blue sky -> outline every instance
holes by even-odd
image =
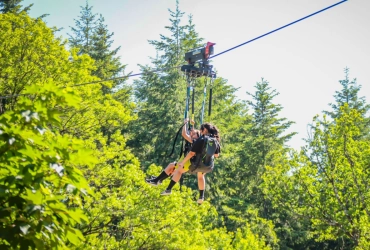
[[[280,94],[274,101],[284,106],[281,116],[296,122],[290,130],[298,133],[289,144],[295,148],[305,145],[301,138],[307,138],[307,126],[315,115],[328,108],[328,103],[333,102],[335,91],[340,90],[339,80],[344,78],[343,68],[350,67],[350,78],[357,78],[357,83],[363,86],[360,93],[370,103],[370,29],[369,0],[350,0],[342,4],[273,34],[214,58],[212,62],[219,75],[228,80],[229,84],[239,88],[237,95],[240,99],[247,100],[246,91],[253,92],[255,83],[263,77],[269,82],[272,89],[276,89]],[[192,14],[197,32],[207,41],[215,42],[215,53],[218,53],[340,1],[326,0],[278,0],[180,0],[180,9],[187,14]],[[127,65],[127,72],[139,73],[138,64],[150,64],[149,56],[155,56],[155,50],[147,41],[159,39],[159,34],[166,34],[165,26],[170,24],[168,9],[175,9],[175,0],[107,0],[103,1],[88,0],[89,5],[93,5],[93,12],[103,14],[110,31],[114,32],[114,47],[121,46],[120,54],[122,63]],[[86,4],[85,0],[65,0],[61,1],[39,0],[25,0],[22,5],[34,3],[29,15],[36,17],[46,13],[51,15],[45,18],[49,26],[65,28],[58,34],[66,38],[80,11],[80,7]]]

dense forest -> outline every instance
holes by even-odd
[[[343,79],[339,79],[338,90],[333,94],[335,102],[329,104],[320,115],[313,117],[305,144],[300,150],[289,148],[286,143],[296,134],[286,132],[294,122],[280,116],[283,107],[273,100],[280,93],[270,87],[267,79],[256,79],[254,90],[245,101],[236,99],[236,90],[225,78],[217,77],[212,84],[213,92],[212,116],[204,119],[214,122],[220,130],[222,150],[214,169],[206,178],[206,202],[197,205],[197,178],[189,174],[185,175],[183,185],[176,185],[171,196],[160,196],[170,179],[155,188],[144,182],[147,176],[158,175],[169,162],[176,160],[176,155],[168,157],[174,137],[184,118],[186,81],[176,66],[184,64],[183,55],[189,50],[204,45],[204,40],[197,32],[191,16],[181,11],[177,1],[176,10],[169,10],[169,24],[164,28],[167,35],[158,34],[159,40],[149,40],[158,53],[149,65],[141,65],[142,75],[128,84],[123,60],[117,55],[120,48],[113,48],[114,34],[110,32],[102,15],[94,13],[91,5],[81,6],[80,13],[66,38],[58,37],[56,28],[48,27],[42,17],[30,17],[29,11],[33,6],[22,6],[22,0],[0,1],[0,249],[254,249],[370,249],[370,209],[367,205],[370,200],[370,129],[369,104],[358,94],[361,87],[345,67]],[[200,113],[203,92],[195,96],[196,114]],[[204,79],[200,78],[195,81],[195,88],[203,89]],[[154,68],[168,69],[163,72],[150,72]],[[194,118],[196,125],[200,122],[198,115]],[[180,142],[174,149],[180,151]]]

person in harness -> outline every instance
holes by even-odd
[[[220,152],[220,135],[219,131],[216,126],[214,126],[209,123],[206,123],[201,125],[200,131],[202,135],[194,142],[190,151],[183,160],[178,163],[178,168],[174,171],[172,179],[168,186],[166,190],[161,193],[161,195],[171,195],[173,186],[180,180],[182,174],[188,171],[184,166],[186,162],[190,160],[191,164],[189,168],[190,173],[197,173],[198,180],[199,196],[198,202],[199,204],[203,203],[204,199],[205,181],[205,174],[213,171],[214,165],[214,158],[219,156]]]
[[[156,186],[162,182],[164,180],[173,174],[173,173],[177,167],[177,163],[176,161],[171,163],[161,172],[159,176],[154,178],[148,179],[146,179],[146,182],[151,185]],[[184,123],[184,125],[182,129],[182,135],[184,139],[188,141],[191,146],[200,136],[200,131],[195,129],[187,130],[186,126],[189,120],[185,118]],[[186,161],[184,164],[184,169],[190,170],[189,169],[190,165],[191,165],[190,161]],[[178,161],[182,161],[185,157],[183,155]]]

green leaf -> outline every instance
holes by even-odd
[[[33,203],[34,204],[42,204],[43,202],[43,196],[41,192],[39,191],[27,189],[26,191],[26,195],[22,196],[24,199],[29,201]]]
[[[77,230],[71,228],[67,228],[66,231],[66,236],[67,238],[72,244],[77,245],[78,245],[80,241],[78,235],[76,233]]]
[[[6,195],[7,194],[7,190],[5,186],[0,185],[0,197],[2,197]]]

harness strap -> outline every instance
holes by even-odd
[[[212,100],[212,91],[213,83],[214,79],[212,77],[211,79],[210,90],[209,105],[209,109],[208,116],[210,122],[211,116]]]
[[[178,136],[180,133],[180,132],[185,124],[183,124],[179,129],[174,140],[172,149],[171,153],[168,155],[168,157],[172,156],[172,155],[174,151],[175,146]],[[183,147],[182,145],[181,148]]]
[[[192,113],[191,120],[194,121],[194,107],[195,93],[195,88],[193,85],[192,98]],[[189,125],[190,127],[190,123],[189,121]],[[193,123],[193,127],[194,129],[194,125]]]
[[[190,87],[191,79],[188,75],[187,78],[187,89],[186,104],[185,108],[184,119],[188,118],[189,109],[190,95]]]
[[[190,93],[192,85],[191,86],[192,80],[192,78],[190,74],[188,74],[186,75],[187,83],[187,90],[186,105],[184,119],[188,118],[189,111],[190,105]],[[181,158],[182,155],[186,156],[190,149],[190,143],[186,140],[183,137],[182,141],[180,154],[179,158]],[[192,101],[192,120],[194,120],[194,88],[193,86]],[[184,175],[182,175],[179,182],[180,187],[180,191],[182,191],[182,187],[184,180]],[[189,125],[188,129],[190,129],[190,122],[187,124]],[[184,146],[184,142],[185,140],[185,144]]]
[[[210,121],[211,114],[212,102],[212,87],[210,90],[209,105],[209,110],[208,114],[209,120]]]
[[[200,124],[203,124],[204,112],[206,99],[207,93],[207,78],[205,78],[205,83],[203,91],[203,98],[201,112],[200,120]]]

